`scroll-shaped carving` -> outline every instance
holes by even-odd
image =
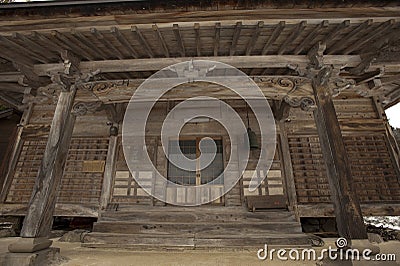
[[[288,95],[287,94],[284,98],[284,101],[292,107],[296,108],[300,107],[303,111],[308,111],[312,109],[315,105],[315,101],[310,97],[292,97]]]
[[[102,107],[102,102],[98,101],[96,102],[78,102],[73,106],[72,113],[77,116],[81,116],[86,115],[89,111],[89,113],[93,113],[101,109]]]

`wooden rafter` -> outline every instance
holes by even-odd
[[[111,30],[112,35],[116,38],[117,41],[130,52],[130,54],[133,58],[137,58],[139,57],[137,52],[136,51],[129,42],[119,30],[117,27],[112,27]]]
[[[349,54],[354,51],[361,47],[366,43],[386,33],[395,23],[395,21],[396,20],[392,19],[380,24],[376,29],[365,35],[359,40],[352,45],[348,46],[343,52],[343,54]]]
[[[201,55],[201,42],[200,29],[200,25],[199,23],[195,23],[194,26],[195,35],[196,41],[196,53],[199,58]]]
[[[360,24],[355,28],[348,33],[342,38],[333,44],[331,46],[327,51],[327,54],[333,54],[336,52],[341,50],[354,40],[355,36],[359,35],[360,33],[361,32],[372,24],[372,19],[367,19],[364,23]]]
[[[218,56],[218,54],[220,39],[221,23],[217,23],[215,24],[214,41],[214,53],[213,51],[214,56]]]
[[[137,26],[133,26],[132,25],[131,30],[135,37],[140,43],[146,51],[148,55],[150,58],[154,58],[154,54],[150,47],[149,43],[147,41],[140,30]]]
[[[161,32],[157,26],[158,25],[152,25],[152,30],[153,28],[156,37],[160,42],[164,52],[164,56],[166,57],[170,57],[170,54],[167,45],[163,36]]]
[[[96,37],[99,41],[104,43],[104,44],[109,50],[113,51],[115,56],[120,59],[123,59],[124,57],[122,53],[111,43],[104,37],[102,33],[95,28],[91,28],[90,31],[94,37]],[[98,50],[100,50],[99,48]]]
[[[30,39],[23,35],[18,33],[13,33],[13,38],[25,43],[25,45],[28,45],[33,49],[39,53],[46,58],[57,58],[58,56],[54,53],[48,49],[47,49],[40,45],[36,42],[30,40]]]
[[[13,49],[17,49],[19,52],[20,53],[22,52],[26,54],[26,55],[30,55],[33,59],[42,63],[47,63],[47,59],[44,57],[35,53],[31,50],[28,49],[14,41],[2,36],[0,36],[0,41],[7,46],[8,46],[8,49],[13,48]]]
[[[346,20],[336,26],[334,30],[333,30],[323,38],[322,42],[325,43],[327,48],[331,45],[336,37],[340,34],[347,28],[350,26],[350,20]]]
[[[264,23],[263,21],[259,21],[256,26],[253,34],[247,45],[245,53],[246,55],[250,55],[253,49],[256,42],[257,41],[261,31],[264,25]]]
[[[264,46],[261,54],[264,55],[266,55],[268,51],[268,50],[272,44],[276,41],[284,29],[285,27],[285,21],[280,21],[275,28],[271,36],[268,40]]]
[[[242,22],[237,22],[235,26],[234,33],[233,32],[232,42],[230,48],[229,55],[232,56],[235,54],[236,50],[237,43],[240,36],[240,34],[242,26]]]
[[[107,55],[102,51],[95,46],[92,42],[88,41],[86,37],[80,32],[76,31],[75,29],[71,29],[71,33],[76,39],[80,40],[81,43],[90,50],[95,51],[101,59],[106,59],[107,57]]]
[[[324,20],[319,24],[308,34],[306,38],[304,38],[302,42],[298,45],[294,51],[295,56],[296,55],[301,53],[306,47],[310,46],[315,39],[315,38],[324,28],[328,27],[329,23],[328,20]]]
[[[184,57],[185,57],[185,48],[178,24],[173,24],[173,30],[176,40],[177,41],[181,56]]]
[[[284,54],[287,49],[291,43],[292,44],[294,42],[304,29],[306,27],[307,23],[306,21],[302,21],[293,29],[290,35],[281,46],[278,51],[278,55],[280,55]]]
[[[52,31],[52,35],[58,44],[60,44],[65,48],[72,48],[75,52],[88,60],[94,60],[95,58],[77,45],[65,35],[60,33],[56,31]]]

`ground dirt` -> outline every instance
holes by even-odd
[[[276,257],[273,261],[267,260],[262,261],[257,258],[256,250],[252,251],[199,251],[195,250],[189,251],[141,251],[82,248],[79,243],[70,243],[60,242],[54,239],[53,246],[61,248],[61,255],[67,259],[62,261],[61,265],[65,266],[108,265],[112,266],[139,265],[155,265],[159,266],[164,265],[226,265],[232,266],[237,265],[296,265],[316,265],[316,261],[279,261]],[[396,254],[397,262],[387,262],[379,264],[375,262],[357,262],[353,265],[400,265],[400,241],[390,241],[379,244],[381,250],[381,254],[386,253]],[[7,252],[7,248],[10,243],[17,240],[17,238],[2,238],[0,241],[0,253]],[[335,239],[324,239],[325,246],[316,248],[317,251],[329,246],[335,247],[334,243]]]

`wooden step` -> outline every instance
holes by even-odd
[[[136,233],[148,233],[169,234],[190,233],[207,232],[232,234],[249,233],[261,233],[265,232],[286,233],[301,233],[301,227],[299,223],[295,222],[288,222],[284,221],[278,222],[270,222],[266,221],[260,222],[247,222],[243,223],[235,222],[219,222],[209,223],[203,222],[187,223],[183,223],[153,222],[149,221],[145,223],[139,222],[120,222],[122,221],[108,222],[102,221],[94,224],[93,232],[95,232]]]
[[[238,207],[233,207],[231,211],[229,207],[224,207],[219,210],[212,210],[208,209],[198,210],[176,210],[175,208],[161,207],[153,207],[151,208],[147,207],[147,210],[142,210],[137,208],[130,210],[109,211],[101,213],[99,220],[102,221],[121,221],[142,222],[146,221],[163,222],[180,222],[184,223],[193,222],[204,222],[208,221],[213,222],[219,221],[232,222],[236,221],[239,222],[249,221],[260,222],[266,221],[270,222],[277,221],[275,222],[286,221],[295,221],[295,217],[291,212],[283,210],[259,212],[255,213],[248,212],[241,207],[239,207],[240,211],[233,209]]]
[[[124,248],[131,249],[158,249],[162,248],[173,249],[208,249],[212,248],[223,249],[237,249],[262,248],[265,244],[284,247],[303,247],[311,245],[306,234],[266,234],[262,235],[258,234],[234,235],[195,234],[166,235],[154,234],[129,234],[101,233],[93,232],[86,235],[82,244],[83,247]]]

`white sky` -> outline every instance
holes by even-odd
[[[390,125],[396,128],[400,128],[400,103],[399,103],[389,108],[385,111],[385,112],[389,120]]]

